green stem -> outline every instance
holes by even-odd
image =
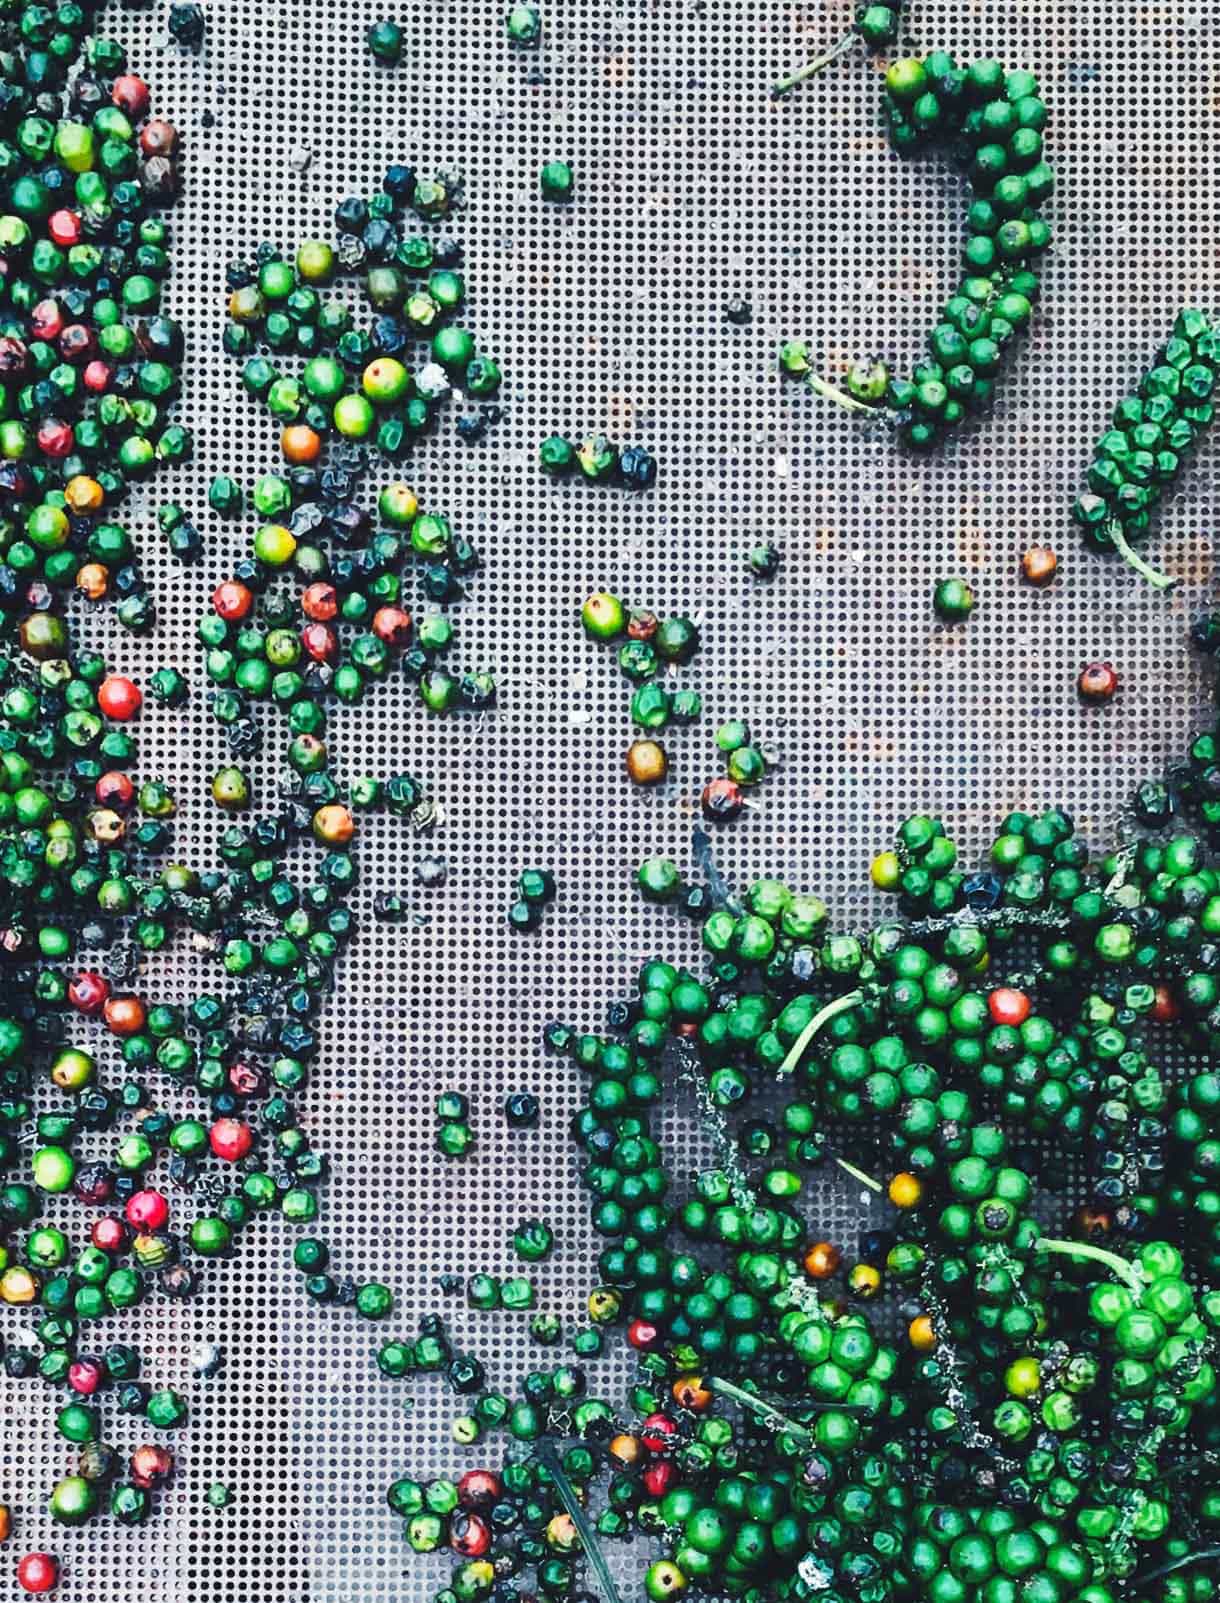
[[[1135,551],[1126,538],[1120,522],[1115,519],[1106,524],[1105,532],[1124,561],[1157,590],[1170,590],[1180,581],[1167,575],[1154,568]]]
[[[756,1395],[726,1380],[714,1376],[704,1377],[704,1384],[713,1392],[730,1398],[749,1411],[780,1429],[797,1435],[807,1442],[813,1441],[813,1435],[807,1426],[798,1423]],[[835,1411],[849,1414],[859,1412],[862,1405],[827,1402],[817,1402],[806,1400],[801,1406],[820,1411]]]
[[[846,1160],[836,1157],[833,1161],[847,1173],[873,1191],[879,1194],[884,1190],[882,1184]]]
[[[1035,1244],[1035,1250],[1061,1254],[1091,1260],[1104,1264],[1119,1278],[1124,1281],[1138,1298],[1143,1291],[1143,1283],[1135,1266],[1115,1253],[1090,1244],[1040,1237]]]
[[[588,1563],[595,1575],[604,1603],[621,1603],[621,1599],[593,1529],[552,1445],[548,1442],[540,1442],[535,1450],[536,1456],[550,1474],[559,1498],[577,1530]]]
[[[856,42],[857,36],[854,30],[846,35],[834,46],[823,54],[775,82],[772,86],[772,95],[777,98],[782,96],[795,87],[813,77],[839,57],[847,52]]]
[[[1220,1546],[1212,1546],[1186,1555],[1133,1577],[1129,1585],[1140,1586],[1162,1578],[1178,1570],[1193,1564],[1220,1558]]]
[[[813,373],[808,373],[805,383],[819,395],[833,402],[850,413],[876,416],[880,414],[880,408],[858,400],[828,381]]]
[[[863,991],[856,990],[825,1005],[810,1021],[800,1034],[778,1070],[779,1078],[791,1073],[811,1042],[825,1025],[836,1016],[857,1006],[864,1000]]]

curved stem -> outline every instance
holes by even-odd
[[[808,386],[824,398],[832,401],[846,411],[855,414],[879,415],[881,411],[879,407],[857,400],[835,385],[813,373],[809,373],[805,380]]]
[[[552,1445],[545,1441],[536,1446],[536,1455],[551,1477],[560,1500],[578,1532],[587,1562],[595,1574],[604,1603],[621,1603],[621,1599],[597,1539],[596,1534],[566,1474]]]
[[[1135,1576],[1129,1584],[1134,1585],[1143,1585],[1164,1577],[1178,1570],[1193,1564],[1220,1558],[1220,1546],[1214,1546],[1191,1553]]]
[[[1105,532],[1124,561],[1157,590],[1170,590],[1180,581],[1167,575],[1154,568],[1134,550],[1126,538],[1120,522],[1115,519],[1106,524]]]
[[[846,1160],[836,1157],[833,1161],[847,1173],[873,1191],[879,1194],[884,1190],[882,1184]]]
[[[1039,1238],[1034,1245],[1036,1250],[1083,1258],[1102,1263],[1127,1285],[1138,1298],[1142,1293],[1143,1283],[1135,1266],[1115,1253],[1094,1245],[1057,1239]]]
[[[850,49],[856,41],[857,34],[852,30],[830,49],[791,73],[777,80],[772,86],[772,95],[777,98],[782,96],[798,85],[810,79]]]
[[[712,1376],[704,1378],[704,1384],[713,1392],[730,1398],[765,1421],[773,1424],[779,1429],[795,1434],[808,1442],[813,1440],[813,1435],[807,1426],[798,1423],[764,1400],[729,1381]],[[822,1411],[853,1413],[861,1411],[862,1405],[805,1400],[801,1407]]]
[[[864,1000],[863,991],[856,990],[825,1005],[810,1021],[801,1032],[778,1070],[780,1078],[792,1072],[810,1043],[827,1023],[839,1014],[857,1006]]]

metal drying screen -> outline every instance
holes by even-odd
[[[876,350],[906,369],[956,275],[965,202],[944,164],[895,158],[880,132],[878,75],[858,53],[779,104],[766,87],[849,25],[851,0],[546,0],[541,54],[509,52],[497,0],[395,0],[410,42],[398,70],[375,65],[363,42],[378,5],[211,3],[200,56],[170,46],[160,0],[153,11],[106,16],[186,139],[185,192],[175,209],[171,310],[189,329],[183,420],[196,431],[197,456],[129,510],[162,619],[151,639],[109,638],[112,660],[141,677],[168,661],[189,671],[194,695],[185,712],[144,711],[140,768],[170,780],[182,802],[178,838],[203,863],[217,823],[203,791],[223,756],[193,630],[211,586],[245,547],[252,524],[223,524],[206,510],[209,477],[225,470],[247,485],[278,462],[273,429],[220,351],[225,258],[270,238],[285,249],[322,232],[344,194],[373,192],[390,160],[462,171],[469,197],[455,229],[465,245],[473,328],[507,373],[504,421],[474,448],[443,431],[419,446],[405,476],[479,546],[485,565],[455,616],[463,662],[500,671],[499,707],[474,719],[430,719],[400,678],[335,719],[346,774],[407,768],[429,779],[446,821],[428,840],[381,816],[365,832],[363,914],[376,887],[408,891],[419,923],[364,926],[341,970],[305,1112],[333,1167],[321,1225],[344,1272],[387,1279],[404,1297],[390,1330],[306,1304],[281,1223],[259,1223],[186,1307],[154,1302],[124,1322],[162,1382],[183,1386],[193,1406],[176,1478],[145,1528],[53,1529],[39,1511],[72,1452],[52,1432],[53,1394],[1,1379],[0,1493],[21,1515],[12,1553],[43,1545],[64,1555],[64,1597],[149,1603],[423,1603],[448,1567],[412,1557],[382,1497],[390,1479],[481,1461],[448,1440],[456,1402],[440,1381],[387,1382],[371,1362],[377,1342],[440,1307],[503,1388],[543,1358],[518,1314],[475,1315],[435,1290],[439,1272],[509,1271],[511,1226],[536,1212],[555,1224],[560,1249],[538,1274],[542,1304],[577,1325],[594,1263],[566,1122],[578,1095],[568,1066],[542,1057],[538,1029],[553,1014],[592,1028],[654,950],[698,962],[692,930],[637,900],[628,875],[643,854],[665,849],[687,865],[698,789],[719,770],[711,734],[723,716],[743,715],[783,763],[716,847],[730,879],[772,871],[823,893],[843,920],[864,918],[868,858],[909,810],[936,810],[972,851],[1007,808],[1065,802],[1093,843],[1109,838],[1132,782],[1162,766],[1203,713],[1208,686],[1186,648],[1185,625],[1211,584],[1210,451],[1161,513],[1153,550],[1189,582],[1167,600],[1078,546],[1067,512],[1106,416],[1190,300],[1217,309],[1217,65],[1213,7],[1090,0],[911,0],[912,40],[1036,70],[1052,110],[1047,151],[1059,175],[1044,304],[1000,387],[993,417],[921,460],[774,376],[778,340],[804,334],[822,371]],[[629,695],[610,654],[583,641],[575,613],[586,592],[605,584],[635,604],[695,614],[706,646],[683,680],[705,693],[705,719],[671,739],[672,779],[660,794],[632,790],[622,773]],[[543,480],[534,458],[543,435],[597,430],[656,449],[660,484],[645,495]],[[504,922],[515,874],[530,863],[553,866],[560,892],[537,935],[517,936]],[[433,1098],[447,1087],[472,1096],[476,1153],[458,1164],[435,1151]],[[173,496],[207,533],[202,569],[170,563],[151,513]],[[960,571],[976,585],[980,606],[968,626],[946,631],[930,612],[933,582]],[[857,1196],[829,1180],[808,1203],[819,1234],[854,1240]],[[1072,687],[1082,664],[1110,657],[1124,685],[1113,705],[1082,709]],[[1045,594],[1020,585],[1016,564],[1034,540],[1059,549],[1062,578]],[[568,209],[539,202],[537,168],[555,156],[574,163],[578,193]],[[150,964],[149,995],[189,995],[195,965],[183,950]],[[507,1132],[498,1105],[521,1086],[544,1097],[538,1132]],[[780,577],[762,586],[745,572],[744,553],[765,536],[785,553]],[[222,1375],[193,1380],[186,1355],[202,1339],[224,1347]],[[427,850],[450,860],[443,889],[413,887],[412,865]],[[667,1138],[694,1162],[695,1124],[679,1103]],[[217,1513],[203,1499],[214,1478],[234,1486],[236,1505]],[[735,296],[752,303],[752,323],[730,326],[723,308]],[[272,729],[259,773],[265,795],[281,741]]]

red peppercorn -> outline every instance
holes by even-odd
[[[248,1097],[256,1094],[263,1087],[264,1077],[257,1068],[242,1062],[235,1062],[228,1068],[227,1077],[230,1088],[239,1095]]]
[[[14,336],[0,337],[0,377],[6,378],[24,375],[29,367],[29,352],[24,342]]]
[[[705,817],[719,821],[727,821],[738,816],[744,805],[744,795],[736,782],[726,777],[721,777],[710,782],[703,790],[701,798],[702,809]]]
[[[626,1333],[628,1343],[638,1350],[649,1351],[656,1345],[660,1334],[657,1326],[645,1320],[636,1318],[630,1322]]]
[[[68,984],[68,1002],[79,1012],[87,1016],[95,1016],[100,1013],[110,994],[109,985],[101,975],[92,971],[82,971]]]
[[[678,1473],[677,1467],[672,1459],[660,1459],[648,1466],[642,1477],[644,1487],[650,1497],[656,1499],[664,1496],[677,1479]]]
[[[101,1384],[103,1377],[102,1366],[97,1360],[86,1358],[74,1361],[70,1366],[68,1374],[68,1381],[70,1388],[82,1396],[92,1396]]]
[[[677,1426],[674,1420],[660,1412],[648,1415],[643,1422],[640,1436],[644,1446],[651,1452],[658,1453],[666,1451],[674,1444],[677,1433]]]
[[[632,612],[628,620],[626,633],[631,640],[650,641],[655,637],[659,628],[659,618],[655,613],[645,610]]]
[[[1077,683],[1078,691],[1082,699],[1092,702],[1104,702],[1112,698],[1119,687],[1119,675],[1109,662],[1097,662],[1088,665],[1081,671]]]
[[[459,1512],[451,1518],[449,1541],[453,1551],[464,1558],[473,1559],[481,1557],[488,1552],[491,1544],[491,1531],[486,1522],[476,1513]]]
[[[236,580],[229,580],[220,584],[212,594],[212,604],[215,612],[227,621],[235,621],[244,618],[248,613],[253,603],[253,595],[247,586]]]
[[[338,642],[334,631],[322,623],[310,623],[301,633],[302,644],[307,654],[316,661],[325,663],[330,661],[337,654]]]
[[[147,157],[162,156],[166,157],[173,154],[177,140],[177,132],[173,125],[163,119],[154,119],[149,121],[141,132],[139,141],[142,153]]]
[[[47,298],[37,303],[30,316],[30,332],[35,338],[49,342],[56,340],[64,326],[64,314],[59,304],[54,298]]]
[[[69,324],[62,330],[58,342],[59,353],[64,361],[73,365],[81,365],[95,355],[97,350],[96,341],[92,331],[88,326],[80,323]]]
[[[100,394],[107,390],[113,376],[113,370],[108,364],[96,359],[89,362],[85,368],[82,377],[83,384],[91,393]]]
[[[1148,1015],[1156,1023],[1169,1023],[1177,1019],[1180,1014],[1176,999],[1168,986],[1160,985],[1155,988],[1154,1003]]]
[[[106,1252],[117,1252],[123,1248],[127,1239],[127,1232],[122,1220],[115,1215],[105,1215],[94,1222],[90,1234],[92,1246]]]
[[[47,456],[57,460],[67,456],[73,449],[75,442],[74,432],[70,424],[60,419],[48,418],[41,423],[37,432],[37,442],[41,451]]]
[[[81,221],[77,214],[66,208],[62,208],[52,213],[48,220],[48,231],[55,244],[67,248],[79,243],[81,235]]]
[[[121,675],[111,675],[102,681],[97,693],[98,706],[105,716],[116,721],[127,721],[134,717],[142,705],[142,694],[133,681]]]
[[[1029,997],[1019,990],[1007,987],[1001,987],[992,991],[988,997],[988,1009],[993,1022],[998,1025],[1020,1026],[1030,1016],[1031,1004]]]
[[[253,1136],[250,1127],[242,1121],[230,1118],[222,1118],[214,1123],[209,1131],[209,1143],[214,1154],[225,1161],[236,1162],[248,1154],[253,1144]]]
[[[135,786],[129,776],[117,769],[104,773],[95,783],[95,798],[100,805],[125,813],[133,805],[136,793]]]
[[[169,1218],[169,1205],[165,1196],[156,1190],[146,1189],[135,1193],[128,1199],[125,1209],[126,1222],[137,1231],[155,1232],[164,1228]]]
[[[172,1471],[174,1464],[173,1456],[167,1449],[151,1444],[146,1444],[137,1448],[130,1459],[131,1477],[134,1484],[144,1490],[150,1489],[158,1480],[165,1479]]]
[[[338,612],[338,599],[336,589],[332,584],[322,581],[318,581],[308,586],[301,597],[302,612],[313,621],[328,622],[335,618]]]
[[[49,1592],[57,1585],[60,1575],[59,1561],[51,1554],[44,1552],[33,1552],[25,1555],[19,1560],[16,1573],[19,1584],[28,1593],[40,1594]]]
[[[133,121],[138,122],[147,116],[150,104],[150,92],[147,84],[139,77],[133,74],[124,74],[115,79],[111,92],[112,101]]]
[[[388,606],[377,609],[372,620],[372,630],[375,635],[393,649],[401,649],[408,644],[411,636],[412,621],[409,613],[399,607]]]
[[[502,1482],[494,1472],[484,1469],[474,1469],[465,1473],[456,1484],[459,1502],[463,1508],[477,1512],[485,1512],[495,1505],[502,1496]]]

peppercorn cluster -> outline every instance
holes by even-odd
[[[349,197],[336,208],[337,247],[319,239],[303,242],[289,261],[272,245],[261,246],[253,260],[231,262],[227,276],[230,291],[224,349],[243,358],[242,384],[282,424],[281,448],[288,464],[316,464],[327,440],[371,441],[382,455],[395,460],[434,423],[440,406],[458,385],[473,400],[486,401],[498,391],[503,377],[495,359],[477,352],[473,335],[455,320],[467,297],[459,244],[451,239],[434,240],[405,231],[405,208],[426,222],[447,218],[461,190],[456,179],[424,179],[410,166],[395,165],[386,172],[381,193],[368,199]],[[323,293],[343,277],[358,273],[373,320],[361,329],[345,299]],[[458,431],[466,439],[478,439],[499,411],[489,406],[459,420]],[[427,358],[413,373],[404,360],[420,341],[426,342]]]
[[[1051,229],[1038,213],[1054,189],[1054,176],[1042,152],[1047,110],[1032,72],[1007,71],[995,60],[982,60],[963,68],[947,52],[935,51],[925,57],[898,60],[887,69],[885,112],[890,144],[901,154],[921,153],[936,143],[950,142],[956,162],[966,172],[975,197],[969,208],[963,258],[965,274],[928,339],[929,357],[915,367],[909,380],[893,378],[885,362],[861,362],[848,372],[846,394],[816,376],[805,341],[789,341],[780,352],[781,371],[861,414],[886,415],[905,444],[927,450],[991,403],[1008,348],[1029,325],[1041,285],[1035,263],[1050,244]]]
[[[1203,312],[1187,308],[1179,314],[1170,337],[1134,391],[1115,406],[1110,428],[1098,441],[1088,476],[1088,490],[1074,503],[1073,514],[1091,548],[1117,552],[1160,588],[1170,582],[1135,558],[1130,548],[1147,537],[1156,503],[1179,476],[1184,459],[1213,420],[1217,360],[1220,356],[1220,338]]]

